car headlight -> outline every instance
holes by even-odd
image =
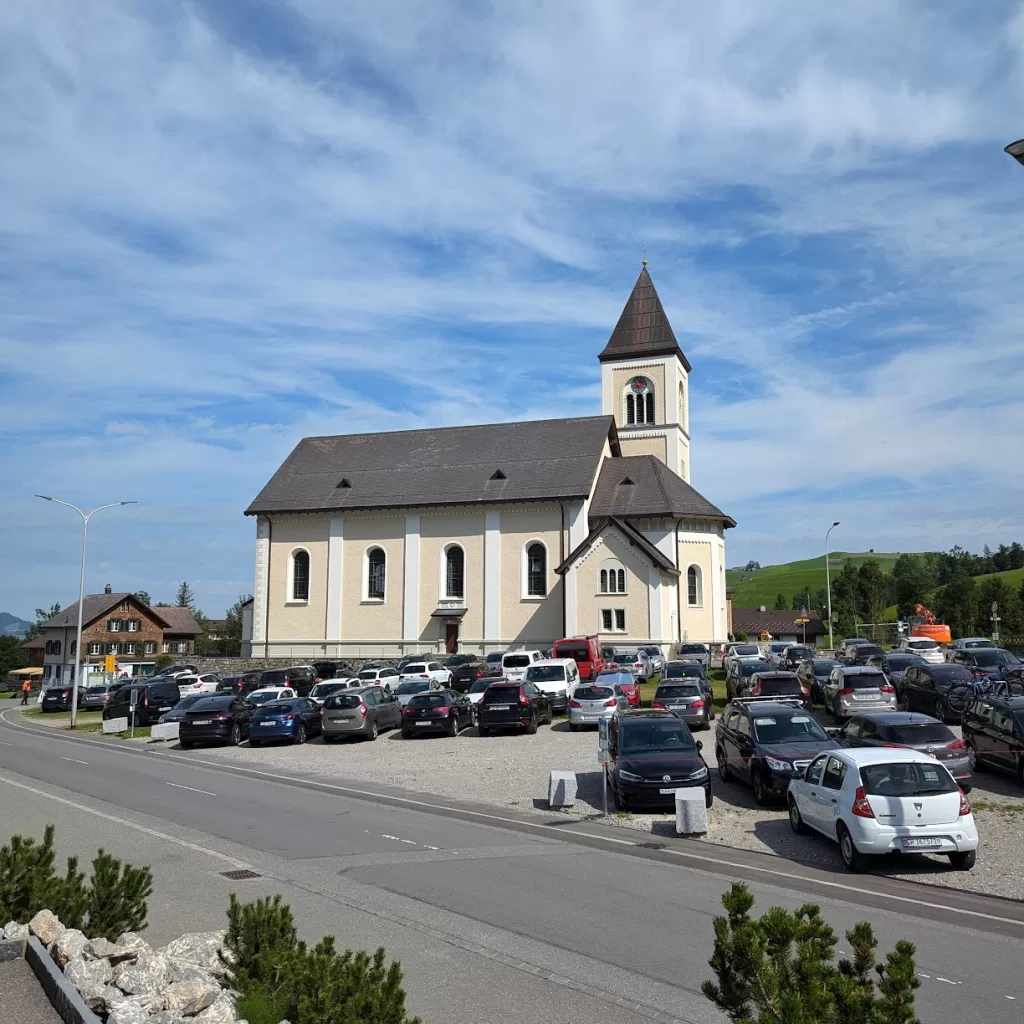
[[[639,782],[643,781],[642,777],[638,775],[622,769],[620,768],[618,772],[620,778],[626,781],[635,782]]]
[[[708,776],[709,770],[706,766],[702,766],[694,772],[688,777],[691,780],[699,780]]]
[[[772,757],[766,757],[765,760],[771,770],[776,771],[793,771],[792,764],[788,761],[776,759]]]

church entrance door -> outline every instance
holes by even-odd
[[[452,654],[457,653],[458,648],[459,630],[459,623],[449,622],[445,624],[445,649],[448,654]]]

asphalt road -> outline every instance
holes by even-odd
[[[4,833],[39,833],[47,820],[57,822],[63,851],[89,855],[99,845],[136,863],[151,863],[156,877],[150,928],[159,942],[186,930],[222,927],[227,896],[283,892],[308,938],[334,933],[342,945],[384,946],[404,964],[412,1010],[431,1022],[558,1024],[678,1020],[701,1024],[722,1019],[699,993],[712,943],[711,920],[732,877],[747,879],[761,907],[817,902],[839,935],[859,919],[872,921],[883,953],[900,937],[916,943],[922,984],[917,1001],[923,1024],[1019,1022],[1023,1002],[1024,908],[1020,904],[913,885],[871,875],[853,877],[799,868],[775,858],[666,839],[654,849],[640,846],[646,837],[596,823],[454,803],[411,793],[318,783],[268,772],[254,752],[250,771],[217,761],[216,751],[153,751],[26,726],[8,711],[0,721],[0,824]],[[221,872],[246,867],[260,877],[236,882]]]

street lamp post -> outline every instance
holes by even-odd
[[[83,521],[83,532],[79,599],[75,647],[75,661],[74,665],[71,708],[71,729],[75,729],[77,722],[77,702],[82,656],[82,639],[86,557],[87,533],[89,520],[98,512],[110,508],[137,503],[133,501],[121,501],[99,507],[88,513],[84,512],[75,505],[54,497],[36,494],[35,496],[51,502],[61,504],[73,509],[80,515]]]
[[[829,528],[826,533],[825,540],[825,558],[827,593],[827,608],[829,632],[829,646],[832,650],[834,645],[833,636],[832,612],[831,603],[830,576],[829,567],[829,552],[828,547],[829,535],[836,526],[840,525],[840,521],[835,521]]]
[[[1024,138],[1011,143],[1004,148],[1004,151],[1024,166]]]

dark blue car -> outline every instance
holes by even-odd
[[[321,732],[321,717],[319,704],[307,698],[298,697],[273,701],[260,706],[253,712],[249,725],[249,747],[258,747],[264,742],[272,740],[287,740],[293,743],[305,743],[308,738]]]

